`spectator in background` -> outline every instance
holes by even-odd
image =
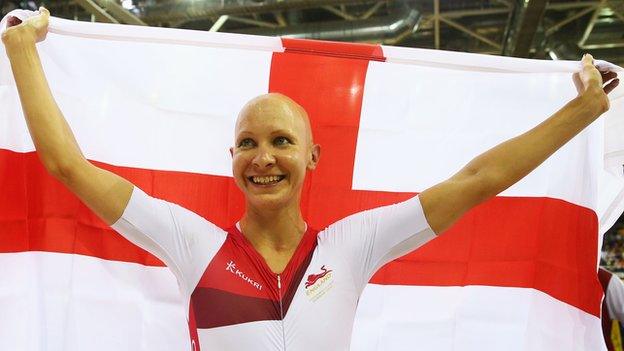
[[[603,333],[608,351],[622,351],[621,336],[618,336],[614,339],[618,342],[615,342],[612,334],[613,326],[613,321],[617,319],[620,323],[624,322],[624,284],[618,276],[601,267],[599,269],[598,276],[605,295],[602,305],[602,321]]]
[[[615,226],[604,234],[603,249],[601,255],[601,265],[612,271],[620,273],[620,272],[624,272],[624,218],[621,218]]]

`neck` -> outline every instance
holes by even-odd
[[[241,229],[244,235],[258,251],[263,251],[267,249],[278,252],[291,252],[295,250],[299,243],[306,229],[306,225],[301,214],[299,206],[289,206],[282,208],[269,210],[265,209],[260,210],[248,205],[247,209],[240,221]]]

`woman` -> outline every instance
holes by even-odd
[[[358,298],[369,278],[385,263],[415,249],[449,227],[465,212],[517,182],[609,108],[607,94],[619,84],[614,72],[598,72],[590,55],[583,56],[583,69],[573,77],[579,95],[537,127],[480,155],[449,179],[404,202],[359,213],[341,220],[319,232],[307,226],[301,214],[299,202],[306,172],[314,170],[320,159],[320,147],[314,143],[307,114],[296,102],[281,94],[267,94],[251,100],[240,112],[236,125],[234,145],[231,149],[234,180],[245,196],[246,210],[239,223],[225,231],[184,208],[149,196],[123,178],[94,166],[84,158],[50,92],[35,47],[36,42],[45,38],[49,13],[43,8],[40,14],[21,22],[13,20],[2,36],[11,64],[30,132],[40,157],[47,170],[64,184],[105,221],[133,242],[161,258],[174,273],[184,297],[192,306],[190,320],[195,322],[202,348],[209,350],[348,350]]]

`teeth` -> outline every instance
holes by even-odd
[[[283,177],[279,176],[253,176],[252,179],[253,182],[259,184],[267,184],[279,181]]]

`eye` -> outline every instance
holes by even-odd
[[[255,142],[251,139],[250,138],[246,138],[239,141],[238,146],[240,148],[247,149],[255,146]]]
[[[292,144],[291,140],[286,137],[280,136],[278,137],[277,137],[273,140],[273,144],[277,146],[285,146],[291,144]]]

